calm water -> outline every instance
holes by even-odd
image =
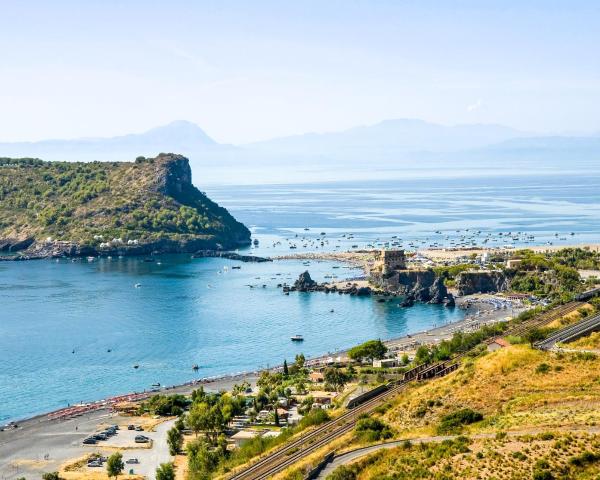
[[[220,259],[191,259],[187,256],[164,256],[160,264],[131,259],[104,259],[96,262],[42,261],[23,263],[0,263],[0,419],[19,418],[74,403],[147,388],[155,381],[167,385],[205,376],[243,371],[280,363],[301,351],[310,356],[346,347],[371,338],[390,338],[460,318],[462,312],[421,304],[411,309],[400,309],[393,303],[380,304],[367,298],[320,294],[282,294],[276,284],[293,281],[305,268],[319,281],[328,275],[353,276],[361,273],[330,262],[279,261],[265,264],[241,264],[239,271],[230,268],[237,263]],[[506,240],[497,236],[499,231],[523,231],[536,235],[536,242],[569,243],[599,241],[598,177],[573,177],[469,179],[375,183],[213,188],[207,192],[255,231],[261,245],[252,252],[270,255],[322,249],[337,250],[386,242],[396,235],[404,244],[448,243],[465,234],[464,229],[479,230],[499,244]],[[299,332],[307,339],[302,345],[290,342],[288,337]],[[196,375],[190,368],[196,363],[202,367]],[[315,239],[326,233],[323,246]]]

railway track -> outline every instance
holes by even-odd
[[[301,435],[291,442],[260,459],[246,468],[228,477],[231,480],[260,480],[270,478],[353,429],[357,420],[362,414],[369,413],[389,399],[405,389],[406,385],[414,380],[421,380],[444,376],[459,367],[458,361],[469,353],[464,351],[449,360],[429,365],[420,365],[406,372],[403,379],[393,384],[386,390],[316,429]],[[574,301],[561,306],[548,312],[507,330],[504,334],[520,335],[530,330],[550,323],[582,306],[583,302]]]
[[[504,334],[507,335],[520,335],[534,328],[538,328],[547,325],[564,316],[575,311],[585,304],[579,301],[573,301],[552,310],[530,320],[524,322],[514,327],[507,330]]]
[[[362,414],[370,412],[386,400],[403,390],[410,381],[402,380],[387,390],[320,427],[299,437],[295,440],[258,461],[244,470],[228,477],[232,480],[245,480],[250,479],[255,480],[269,478],[295,463],[302,458],[326,445],[336,438],[353,429],[357,420]]]

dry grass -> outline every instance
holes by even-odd
[[[581,338],[571,343],[564,345],[570,349],[593,350],[600,350],[600,332],[594,332],[586,337]]]
[[[66,480],[108,480],[108,476],[105,468],[89,469],[86,464],[91,455],[90,453],[81,457],[67,461],[60,467],[59,471],[60,477]],[[140,475],[133,475],[123,474],[118,477],[123,480],[142,480],[145,478]]]
[[[473,427],[470,431],[494,431],[498,429],[517,429],[576,425],[587,426],[600,424],[600,359],[582,360],[572,353],[562,356],[533,350],[527,346],[515,345],[466,363],[459,370],[444,378],[410,388],[394,402],[393,406],[384,416],[385,420],[394,427],[400,437],[417,437],[434,433],[441,416],[461,408],[470,408],[484,414],[484,421]],[[538,373],[540,364],[547,364],[548,372]]]
[[[595,310],[593,306],[587,303],[582,306],[576,310],[555,320],[546,326],[549,328],[562,328],[566,326],[576,322],[582,319],[584,315],[583,311],[588,313],[587,314],[593,313]]]
[[[433,443],[421,446],[415,445],[388,450],[357,462],[358,480],[366,480],[386,478],[405,479],[420,478],[427,479],[456,478],[472,480],[487,479],[531,479],[534,472],[547,471],[552,472],[556,478],[582,479],[595,478],[600,471],[600,464],[596,462],[579,466],[573,465],[571,460],[586,451],[600,453],[600,438],[595,435],[582,434],[576,435],[545,434],[535,436],[509,437],[497,439],[471,439],[462,444],[457,442]]]

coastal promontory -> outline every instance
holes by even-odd
[[[219,206],[193,185],[189,160],[181,155],[160,153],[156,158],[139,157],[133,162],[50,162],[28,158],[18,159],[0,158],[0,252],[21,252],[21,257],[79,256],[107,253],[128,255],[158,253],[195,252],[202,249],[230,249],[250,243],[250,231],[224,208]]]

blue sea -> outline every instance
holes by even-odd
[[[189,255],[170,255],[150,264],[134,258],[99,259],[92,262],[61,260],[0,263],[0,422],[25,417],[82,401],[90,401],[117,394],[148,389],[154,382],[170,385],[208,376],[247,371],[292,360],[298,352],[309,356],[335,351],[372,338],[391,338],[460,319],[463,312],[425,304],[402,310],[396,303],[377,303],[371,299],[320,293],[283,295],[277,284],[293,282],[305,269],[317,280],[354,277],[362,273],[341,263],[326,261],[280,260],[270,263],[240,263],[223,259],[191,259]],[[215,186],[203,190],[251,228],[260,245],[246,249],[248,253],[271,256],[294,253],[358,249],[395,243],[409,249],[487,240],[487,246],[526,246],[530,243],[559,245],[600,241],[599,176],[529,175],[496,177],[396,180],[392,181],[248,186]],[[302,334],[306,340],[300,344],[289,341],[291,335]],[[194,364],[201,366],[198,372],[191,371]]]

